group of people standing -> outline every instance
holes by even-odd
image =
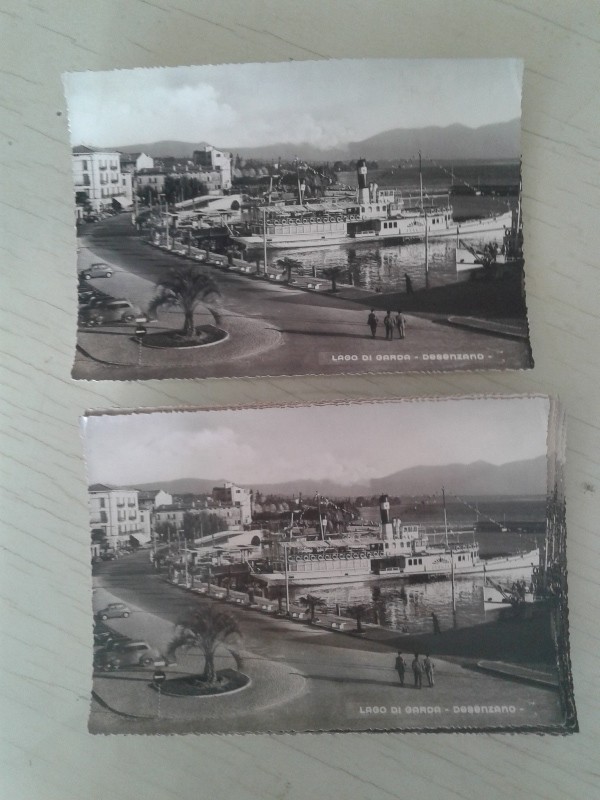
[[[390,310],[388,310],[383,320],[386,334],[386,340],[393,340],[394,330],[397,330],[400,339],[405,339],[405,334],[406,320],[400,309],[394,316]],[[379,321],[374,309],[371,309],[367,322],[372,334],[372,338],[376,337]]]
[[[429,687],[434,687],[434,664],[428,653],[422,662],[418,653],[415,653],[411,664],[414,680],[414,684],[415,688],[422,689],[423,673],[427,678]],[[407,664],[400,652],[398,652],[395,663],[395,668],[398,674],[400,685],[404,686],[406,668]]]

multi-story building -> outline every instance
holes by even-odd
[[[186,514],[191,512],[189,508],[178,505],[163,505],[156,508],[154,514],[155,525],[157,526],[165,523],[169,524],[174,532],[182,530],[183,526],[183,521]]]
[[[157,197],[163,193],[166,179],[166,173],[156,168],[145,168],[136,173],[135,178],[135,188],[137,192],[143,191],[146,187],[150,187],[154,192]]]
[[[140,508],[147,508],[153,510],[161,506],[173,505],[173,496],[165,491],[153,489],[153,490],[139,491],[139,496],[138,500]]]
[[[127,153],[119,152],[121,164],[121,168],[123,172],[136,173],[143,169],[150,169],[154,168],[154,159],[143,152],[141,153]]]
[[[252,523],[252,496],[250,490],[239,487],[230,482],[225,482],[223,486],[213,488],[212,496],[213,501],[219,505],[210,511],[218,514],[220,510],[224,510],[232,509],[231,513],[227,518],[238,516],[233,510],[238,508],[239,512],[239,522],[236,524],[249,525]]]
[[[80,208],[87,206],[96,211],[113,206],[117,203],[122,207],[129,207],[132,202],[132,187],[131,176],[121,172],[120,155],[117,151],[102,150],[81,145],[73,148],[72,153],[72,162],[73,178],[76,197],[76,205]]]
[[[95,484],[89,487],[89,504],[92,541],[92,555],[99,555],[104,551],[114,551],[130,545],[134,540],[139,544],[147,543],[151,537],[150,518],[141,513],[138,503],[138,491],[114,487],[102,484]]]
[[[211,187],[216,191],[226,191],[230,189],[232,185],[232,154],[220,151],[215,148],[211,145],[205,145],[203,149],[195,150],[193,154],[194,163],[201,167],[204,173],[216,173],[210,178]]]

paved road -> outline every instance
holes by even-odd
[[[253,681],[249,689],[225,697],[194,701],[164,698],[160,720],[156,715],[156,696],[148,684],[148,677],[133,671],[94,677],[94,689],[107,706],[94,702],[89,727],[95,732],[227,732],[261,730],[344,730],[510,726],[553,725],[560,720],[559,698],[554,691],[484,674],[436,656],[436,685],[418,690],[409,685],[400,688],[393,667],[395,653],[386,645],[262,615],[253,611],[230,607],[243,633],[244,669]],[[135,609],[131,618],[114,624],[128,635],[143,638],[163,649],[172,625],[189,606],[215,602],[203,599],[170,585],[151,570],[147,550],[100,566],[94,579],[96,603],[101,604],[110,596],[122,599]],[[512,708],[506,713],[484,713],[466,709],[494,705]],[[111,709],[146,719],[118,716]],[[181,662],[174,670],[190,668]]]
[[[142,365],[138,367],[138,348],[132,340],[131,331],[115,328],[79,332],[80,349],[74,371],[75,378],[217,377],[304,374],[330,374],[372,372],[438,371],[527,365],[528,353],[524,343],[471,330],[463,330],[440,324],[423,315],[407,315],[407,339],[385,342],[381,324],[378,339],[372,340],[366,324],[367,310],[352,301],[286,287],[200,265],[217,280],[223,296],[215,308],[221,324],[230,334],[229,341],[212,347],[179,353],[144,350]],[[79,240],[81,260],[98,259],[116,265],[117,273],[110,281],[98,279],[93,283],[103,290],[123,294],[146,307],[154,283],[170,267],[187,263],[179,257],[151,247],[140,240],[131,224],[129,215],[119,215],[89,227]],[[178,318],[161,315],[160,323],[175,327]],[[211,311],[204,310],[205,319],[211,321]],[[204,321],[200,312],[198,322]]]

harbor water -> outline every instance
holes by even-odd
[[[338,605],[344,617],[349,606],[363,605],[369,608],[362,621],[375,622],[387,628],[413,634],[433,632],[433,613],[436,617],[441,630],[470,627],[497,618],[498,612],[484,612],[484,575],[457,577],[455,581],[455,614],[452,605],[452,582],[448,580],[425,582],[408,582],[404,579],[336,585],[296,587],[290,590],[292,601],[309,594],[322,599],[329,613],[335,613]],[[508,586],[518,579],[530,580],[529,570],[516,570],[494,576],[494,580]]]
[[[469,280],[469,273],[456,273],[456,238],[433,240],[429,241],[427,271],[425,267],[425,246],[423,242],[404,244],[396,242],[363,242],[308,248],[273,250],[268,255],[268,263],[274,267],[278,260],[287,256],[301,262],[305,274],[326,280],[322,271],[337,267],[341,269],[338,283],[349,283],[369,291],[391,292],[405,289],[405,273],[410,277],[414,289],[428,288]],[[465,219],[486,217],[517,208],[518,196],[501,192],[502,185],[514,185],[519,183],[519,164],[491,163],[457,166],[454,170],[458,185],[476,188],[479,182],[492,184],[501,191],[483,196],[454,194],[451,199],[452,214],[457,223]],[[370,178],[381,187],[401,186],[405,197],[414,199],[419,197],[419,176],[417,167],[399,169],[370,171]],[[428,165],[423,172],[424,184],[431,193],[447,193],[450,189],[450,168]],[[497,232],[468,239],[469,244],[481,248],[487,243],[496,242],[501,246],[502,234]],[[340,184],[356,187],[356,172],[338,174]]]
[[[325,281],[324,271],[333,268],[340,268],[338,283],[349,284],[374,292],[404,291],[406,274],[410,277],[414,290],[450,284],[470,279],[468,273],[456,273],[456,239],[442,239],[429,242],[428,271],[425,267],[425,247],[423,242],[404,244],[396,242],[367,242],[270,252],[269,263],[275,265],[277,260],[287,256],[301,262],[305,274],[312,275]],[[486,242],[499,241],[502,237],[496,232],[484,239],[468,240],[473,246],[483,246]]]
[[[348,584],[304,587],[293,587],[292,595],[293,600],[310,594],[324,600],[328,612],[335,613],[337,605],[344,616],[348,606],[363,605],[369,607],[363,621],[375,622],[387,628],[413,634],[433,632],[433,613],[442,630],[469,627],[497,618],[499,611],[484,613],[484,579],[482,575],[458,576],[455,581],[455,613],[453,609],[451,580],[439,580],[427,582],[409,582],[406,578]],[[477,539],[482,558],[531,550],[538,546],[543,553],[546,510],[546,498],[532,498],[479,500],[473,510],[454,500],[448,502],[450,529],[474,525],[495,527],[495,530],[481,530],[463,537],[464,543]],[[438,504],[422,506],[391,507],[392,516],[401,516],[404,523],[416,523],[443,529],[443,511]],[[518,579],[530,580],[532,572],[528,569],[497,573],[492,576],[494,582],[509,586]],[[379,522],[379,509],[375,507],[361,508],[361,517],[367,522]],[[444,539],[441,533],[436,540]]]

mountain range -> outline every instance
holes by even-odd
[[[520,158],[520,118],[509,121],[473,128],[458,124],[442,127],[429,127],[409,129],[398,128],[379,133],[361,141],[350,141],[327,148],[321,148],[309,142],[300,143],[278,142],[256,147],[239,147],[229,144],[212,143],[219,149],[232,152],[246,159],[274,160],[280,156],[287,160],[299,158],[311,161],[330,161],[354,159],[362,157],[372,160],[393,161],[415,159],[420,149],[425,159],[462,160],[481,160],[516,159]],[[124,152],[143,152],[152,157],[191,158],[194,150],[203,147],[207,142],[161,141],[110,148]]]
[[[307,478],[281,483],[268,483],[254,482],[244,485],[262,493],[291,497],[300,492],[307,497],[314,496],[316,492],[326,497],[344,497],[369,496],[383,493],[402,496],[413,496],[439,494],[443,485],[448,495],[493,496],[520,495],[544,495],[546,491],[547,460],[545,455],[534,459],[517,461],[495,466],[482,460],[468,464],[454,464],[439,466],[418,466],[407,468],[386,476],[355,484],[343,484],[325,480],[319,481]],[[161,489],[172,494],[209,494],[215,486],[223,485],[224,479],[181,478],[175,480],[137,485],[130,487],[142,490]]]

